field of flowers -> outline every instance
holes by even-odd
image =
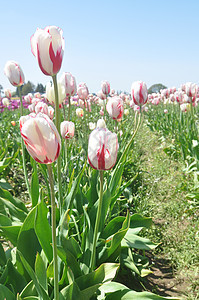
[[[157,200],[163,195],[163,185],[160,178],[150,179],[148,183],[144,182],[147,172],[160,168],[165,162],[156,162],[159,149],[169,161],[182,166],[184,170],[180,169],[181,179],[177,182],[176,192],[186,194],[180,214],[180,220],[188,219],[190,226],[194,225],[187,252],[190,259],[185,267],[194,266],[194,272],[198,271],[199,261],[197,250],[199,243],[198,220],[199,198],[199,87],[190,81],[179,88],[164,89],[157,93],[148,94],[146,83],[139,81],[133,82],[129,94],[113,91],[108,81],[102,82],[100,91],[91,94],[85,82],[77,84],[74,76],[69,73],[63,73],[58,80],[57,75],[61,67],[64,49],[64,42],[61,29],[50,25],[44,29],[37,29],[31,40],[31,49],[37,60],[41,71],[53,81],[46,86],[46,93],[42,95],[38,93],[21,96],[21,88],[25,80],[22,68],[17,62],[11,61],[6,62],[4,71],[11,84],[19,89],[19,98],[12,98],[10,90],[4,90],[4,96],[0,101],[1,146],[0,151],[0,299],[75,299],[167,299],[168,294],[159,293],[155,286],[148,288],[147,281],[152,274],[151,255],[157,254],[165,248],[174,267],[180,264],[176,254],[177,249],[169,246],[170,239],[165,237],[164,232],[170,233],[167,226],[162,231],[158,231],[157,217],[165,203]],[[173,211],[177,212],[174,196],[164,212],[166,220],[173,221]],[[188,299],[195,299],[199,296],[197,288],[193,286]],[[158,141],[158,146],[152,143],[152,137]],[[148,157],[147,164],[142,161],[143,156]],[[170,192],[168,187],[164,191],[168,196]],[[172,176],[173,186],[176,180]],[[172,299],[181,299],[172,295]],[[168,170],[168,178],[172,177]]]

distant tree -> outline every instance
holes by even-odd
[[[3,89],[3,87],[0,83],[0,94]]]
[[[42,94],[45,93],[45,87],[42,85],[44,84],[38,83],[36,87],[35,92],[38,92]]]
[[[27,95],[29,93],[33,93],[35,90],[35,85],[31,82],[29,81],[22,86],[22,90],[21,91],[22,95]]]
[[[160,83],[156,84],[155,84],[151,86],[148,90],[149,95],[150,94],[152,93],[156,93],[160,92],[161,88],[162,89],[168,88],[167,87]]]

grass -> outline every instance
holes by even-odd
[[[192,184],[193,180],[191,176],[183,172],[184,164],[180,159],[176,160],[168,155],[163,151],[172,141],[166,141],[159,136],[155,134],[144,124],[139,132],[136,140],[133,159],[137,161],[140,179],[140,185],[134,193],[131,208],[133,212],[138,212],[147,216],[153,217],[154,223],[152,227],[147,233],[147,237],[160,245],[154,253],[157,258],[162,257],[167,260],[172,268],[175,278],[182,283],[179,289],[179,294],[182,294],[185,299],[199,299],[199,279],[198,275],[199,267],[199,257],[198,253],[199,245],[199,211],[196,209],[191,209],[190,203],[186,196],[193,188]]]

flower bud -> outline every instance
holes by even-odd
[[[50,76],[56,75],[59,71],[61,67],[64,51],[64,46],[65,46],[64,42],[63,33],[61,29],[55,26],[47,26],[46,28],[42,29],[37,29],[34,35],[32,35],[31,40],[31,48],[33,55],[37,58],[39,66],[42,72],[46,75],[52,75]]]
[[[88,161],[92,168],[99,170],[108,170],[112,168],[115,164],[117,159],[118,143],[117,134],[113,133],[105,128],[95,128],[91,133],[89,137],[88,148]]]
[[[60,130],[62,138],[67,139],[72,138],[74,136],[75,126],[73,122],[67,121],[63,121],[60,126]]]
[[[110,83],[107,81],[102,81],[101,85],[102,91],[102,93],[106,95],[109,95],[110,91]]]
[[[36,115],[35,114],[31,114],[25,117],[20,117],[20,131],[28,152],[37,162],[45,164],[49,164],[54,162],[58,157],[60,153],[61,145],[61,140],[58,132],[54,124],[47,115],[40,113]]]
[[[86,84],[84,83],[80,83],[78,87],[77,92],[78,95],[81,100],[86,100],[89,94],[88,88]]]
[[[145,104],[147,102],[148,94],[146,83],[141,81],[137,81],[133,83],[131,87],[131,92],[132,98],[135,104],[139,106],[141,106]]]
[[[106,106],[107,112],[108,112],[110,117],[113,119],[121,119],[123,115],[124,108],[123,105],[123,101],[120,97],[116,96],[115,96],[111,98],[110,97]]]
[[[19,64],[13,61],[8,61],[5,66],[4,71],[5,74],[8,78],[10,82],[13,86],[19,86],[23,85],[24,81],[24,75],[22,70]]]
[[[75,77],[70,73],[64,72],[61,77],[59,81],[60,81],[60,83],[64,86],[65,90],[66,97],[69,97],[74,96],[77,90]]]

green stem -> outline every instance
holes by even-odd
[[[52,77],[54,86],[55,98],[55,124],[60,135],[60,114],[59,103],[58,90],[57,79],[56,75],[53,75]],[[61,180],[61,156],[60,154],[57,160],[57,172],[58,184],[59,204],[60,212],[61,214],[63,203],[62,187]]]
[[[26,184],[29,195],[30,199],[31,198],[31,194],[30,187],[28,180],[27,168],[26,168],[25,151],[25,147],[24,142],[21,136],[21,142],[22,154],[23,168],[25,179]],[[18,91],[20,99],[20,115],[23,116],[23,105],[21,91],[20,87],[18,87]]]
[[[58,267],[57,250],[56,231],[56,209],[55,202],[54,185],[52,169],[52,165],[51,164],[47,164],[47,168],[49,177],[50,188],[51,192],[51,217],[52,235],[52,239],[53,253],[54,271],[54,299],[57,300],[59,299],[59,294],[58,275]]]
[[[96,246],[98,237],[98,233],[100,221],[102,205],[103,195],[103,170],[100,170],[100,191],[98,207],[95,226],[94,232],[93,245],[93,250],[91,256],[91,263],[90,268],[91,272],[93,271],[95,267],[96,257]]]
[[[70,95],[68,98],[69,107],[68,110],[68,121],[70,121],[70,114],[71,108]]]

